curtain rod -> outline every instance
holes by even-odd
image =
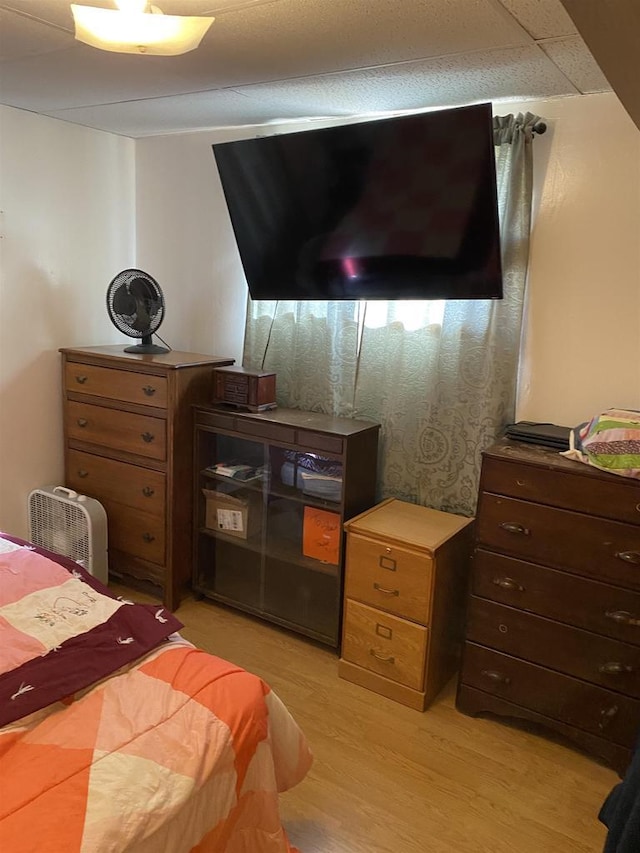
[[[545,133],[547,129],[547,126],[545,122],[540,121],[534,125],[532,129],[534,133],[541,135]]]

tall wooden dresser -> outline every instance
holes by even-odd
[[[347,548],[342,650],[339,665],[339,676],[422,712],[454,673],[458,665],[463,637],[463,618],[473,523],[471,519],[390,498],[346,522]]]
[[[192,576],[192,499],[193,415],[191,404],[211,401],[213,390],[213,367],[232,364],[234,359],[174,351],[161,355],[141,355],[124,352],[123,345],[61,350],[64,397],[65,485],[102,502],[108,515],[109,574],[149,581],[161,591],[167,608],[174,609],[179,602],[181,589]]]
[[[556,451],[504,439],[485,452],[483,458],[462,672],[457,695],[457,709],[469,714],[488,712],[527,720],[562,736],[622,773],[629,760],[630,750],[640,732],[640,481],[611,474],[565,458]]]

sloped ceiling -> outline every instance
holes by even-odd
[[[216,19],[198,49],[178,57],[141,56],[104,52],[75,41],[69,0],[0,0],[0,103],[134,138],[209,128],[259,124],[291,119],[321,119],[460,105],[483,101],[528,100],[611,91],[610,83],[560,0],[163,0],[157,0],[165,14],[214,14]],[[111,7],[111,0],[83,0],[88,5]],[[580,5],[584,0],[566,0],[567,8]],[[601,6],[615,5],[623,0],[601,0]]]

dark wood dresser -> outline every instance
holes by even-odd
[[[524,719],[555,732],[622,773],[628,764],[631,748],[640,732],[640,482],[596,469],[564,458],[557,451],[503,439],[483,454],[463,662],[456,704],[459,710],[470,715],[487,712]]]
[[[232,363],[234,359],[176,351],[161,355],[142,355],[124,352],[124,346],[61,349],[64,393],[65,485],[102,502],[108,515],[109,575],[140,580],[156,586],[169,610],[178,606],[182,589],[191,578],[192,556],[192,497],[193,419],[192,404],[211,400],[213,392],[213,368]]]

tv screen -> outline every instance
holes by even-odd
[[[502,299],[502,287],[491,104],[481,105],[215,144],[213,150],[251,297],[255,300],[432,299]]]

